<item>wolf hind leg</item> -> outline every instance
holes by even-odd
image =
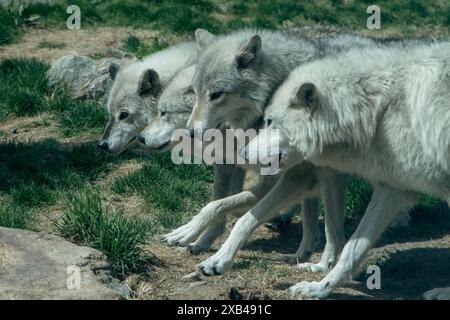
[[[225,229],[227,218],[226,220],[226,216],[220,216],[205,229],[201,234],[197,240],[191,243],[187,247],[187,251],[193,255],[197,255],[210,249],[212,245],[217,238],[222,235]]]
[[[352,275],[365,255],[389,224],[397,213],[411,206],[417,200],[415,196],[386,186],[377,186],[366,211],[357,229],[345,246],[337,263],[333,269],[319,282],[300,282],[293,286],[289,289],[292,294],[300,294],[306,297],[313,298],[325,298],[335,287],[344,283],[350,280]]]
[[[308,269],[313,272],[320,272],[327,273],[336,264],[338,255],[339,255],[344,245],[345,240],[344,231],[345,192],[346,192],[347,177],[345,175],[335,174],[329,176],[321,183],[325,206],[325,226],[326,244],[320,260],[318,263],[307,263],[299,264],[298,267],[302,269]]]
[[[307,198],[302,203],[302,239],[299,247],[295,254],[284,257],[284,259],[290,264],[295,264],[299,262],[304,261],[310,257],[312,253],[316,248],[319,242],[320,234],[318,222],[320,213],[320,200],[317,198]]]

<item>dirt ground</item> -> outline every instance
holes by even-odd
[[[0,60],[5,58],[22,57],[30,58],[33,57],[41,59],[51,63],[60,57],[74,52],[83,55],[95,57],[108,55],[109,48],[121,48],[125,39],[131,34],[136,36],[145,41],[159,35],[156,31],[137,29],[126,27],[98,27],[93,28],[76,30],[58,30],[31,28],[26,32],[18,43],[5,46],[0,46]],[[168,38],[165,36],[165,41],[172,41],[176,37]]]
[[[299,270],[295,265],[288,265],[280,261],[283,256],[295,252],[301,237],[301,218],[297,219],[281,233],[272,232],[264,227],[259,228],[238,255],[233,270],[222,276],[207,278],[197,276],[184,278],[195,271],[198,263],[212,255],[224,240],[228,232],[216,243],[211,251],[197,256],[192,256],[181,248],[168,247],[156,237],[144,247],[144,251],[154,254],[158,261],[146,273],[129,276],[125,281],[135,292],[135,299],[226,299],[233,298],[256,299],[291,299],[286,289],[297,282],[305,280],[319,280],[323,275]],[[450,235],[438,234],[429,239],[417,239],[413,233],[405,242],[405,237],[390,237],[382,240],[378,246],[371,251],[368,261],[375,261],[381,268],[381,290],[369,290],[366,286],[367,275],[364,270],[351,284],[334,292],[329,298],[334,299],[420,299],[423,292],[438,286],[448,286],[450,282]],[[25,34],[22,41],[17,44],[0,47],[0,59],[18,56],[37,57],[50,61],[71,51],[75,51],[81,54],[96,55],[104,52],[105,48],[122,46],[122,42],[131,32],[142,37],[152,37],[154,32],[146,30],[133,30],[129,28],[108,28],[76,31],[31,30]],[[33,118],[19,119],[0,124],[0,129],[4,134],[3,138],[9,139],[38,140],[46,138],[53,138],[65,142],[93,142],[97,137],[87,135],[69,139],[62,138],[48,116],[44,114]],[[131,160],[110,173],[102,183],[108,183],[113,178],[136,170],[142,165]],[[139,199],[132,197],[128,199],[120,199],[125,208],[125,212],[133,212],[139,209]],[[64,44],[64,48],[40,48],[39,44],[45,41]],[[42,231],[52,232],[51,224],[44,222],[40,224]],[[312,261],[317,261],[323,248],[323,238],[322,245],[312,257]],[[49,219],[59,213],[59,208],[56,207],[48,213]],[[13,127],[18,129],[16,134],[9,132]],[[348,230],[354,229],[355,225],[348,225]]]

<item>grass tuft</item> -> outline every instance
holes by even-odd
[[[142,219],[132,218],[126,218],[121,211],[111,210],[107,207],[103,206],[99,193],[88,188],[87,190],[75,195],[69,196],[66,201],[67,210],[61,218],[55,224],[59,231],[63,236],[83,245],[91,246],[105,253],[108,257],[114,271],[115,275],[123,277],[131,272],[139,272],[149,261],[150,257],[144,255],[140,246],[144,244],[147,235],[151,228],[150,224]]]
[[[17,16],[16,11],[11,8],[7,9],[3,7],[0,7],[0,45],[4,45],[9,44],[14,42],[20,37],[21,31],[18,25]]]
[[[15,228],[24,229],[28,227],[30,223],[31,217],[30,210],[24,206],[18,205],[6,197],[2,197],[0,208],[0,226],[10,228]]]

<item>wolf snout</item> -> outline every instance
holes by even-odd
[[[106,151],[107,149],[108,151],[108,147],[109,147],[107,142],[105,141],[101,141],[96,145],[101,149]]]

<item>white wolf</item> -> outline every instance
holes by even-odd
[[[305,160],[320,166],[326,166],[367,178],[374,185],[374,193],[364,216],[355,232],[344,248],[337,264],[320,282],[302,282],[290,288],[293,293],[300,293],[308,297],[325,297],[338,285],[348,281],[365,255],[395,215],[416,202],[418,193],[428,193],[446,200],[450,205],[450,43],[436,43],[425,47],[360,50],[356,49],[332,59],[327,59],[298,67],[276,92],[270,105],[266,110],[265,118],[269,127],[280,130],[277,141],[257,137],[246,148],[247,157],[251,158],[265,152],[273,142],[281,145],[281,170]],[[450,288],[438,288],[423,294],[426,299],[450,299]],[[245,221],[252,221],[253,217],[248,214]]]
[[[189,224],[178,229],[165,236],[164,240],[170,245],[176,245],[187,246],[190,253],[197,254],[208,249],[217,237],[223,234],[226,216],[231,214],[240,216],[253,206],[275,184],[277,177],[267,177],[263,181],[259,175],[249,171],[246,175],[243,192],[210,202]],[[170,150],[179,142],[172,140],[174,131],[185,128],[195,102],[195,94],[192,88],[192,80],[196,66],[194,65],[186,68],[173,77],[164,90],[158,101],[158,114],[143,131],[139,136],[139,141],[152,151],[161,152]],[[302,259],[315,244],[317,236],[318,226],[317,219],[310,221],[310,225],[307,223],[303,225],[303,238],[296,255],[289,257],[291,262],[298,258]],[[304,208],[307,213],[316,208]],[[288,210],[297,210],[296,206],[291,206]]]
[[[197,46],[193,41],[175,45],[169,48],[150,55],[139,61],[127,59],[113,75],[114,81],[108,100],[107,106],[109,114],[109,121],[99,142],[98,146],[106,151],[117,154],[123,151],[134,142],[137,136],[153,118],[156,113],[156,106],[157,100],[162,90],[168,82],[178,71],[195,62],[197,55]]]
[[[196,33],[197,44],[202,48],[197,68],[193,81],[193,85],[197,98],[195,106],[187,126],[193,132],[196,120],[202,123],[202,130],[221,127],[225,125],[235,129],[258,128],[266,105],[274,91],[294,68],[300,64],[348,50],[353,47],[377,47],[378,43],[372,39],[344,33],[325,37],[308,38],[288,35],[280,32],[243,30],[223,36],[215,36],[200,28]],[[326,220],[330,221],[329,228],[326,232],[327,238],[327,245],[320,264],[307,266],[316,271],[325,271],[332,266],[343,244],[343,228],[344,188],[340,175],[334,172],[334,180],[332,170],[326,169],[323,175],[309,165],[305,165],[309,171],[304,168],[293,169],[290,174],[298,174],[297,179],[302,179],[306,182],[313,180],[317,183],[298,186],[298,190],[284,189],[289,195],[294,194],[299,200],[303,199],[311,202],[315,205],[304,205],[304,208],[314,208],[309,212],[304,212],[304,220],[316,221],[318,216],[317,196],[323,193],[327,211]],[[239,237],[251,229],[240,233],[232,233],[220,250],[212,257],[200,264],[200,271],[208,275],[223,273],[230,267],[237,251],[243,243]],[[171,236],[182,237],[196,230],[193,223],[177,229]],[[280,201],[280,205],[291,203],[292,198]],[[252,201],[260,199],[256,196]],[[249,205],[254,205],[249,201]]]

